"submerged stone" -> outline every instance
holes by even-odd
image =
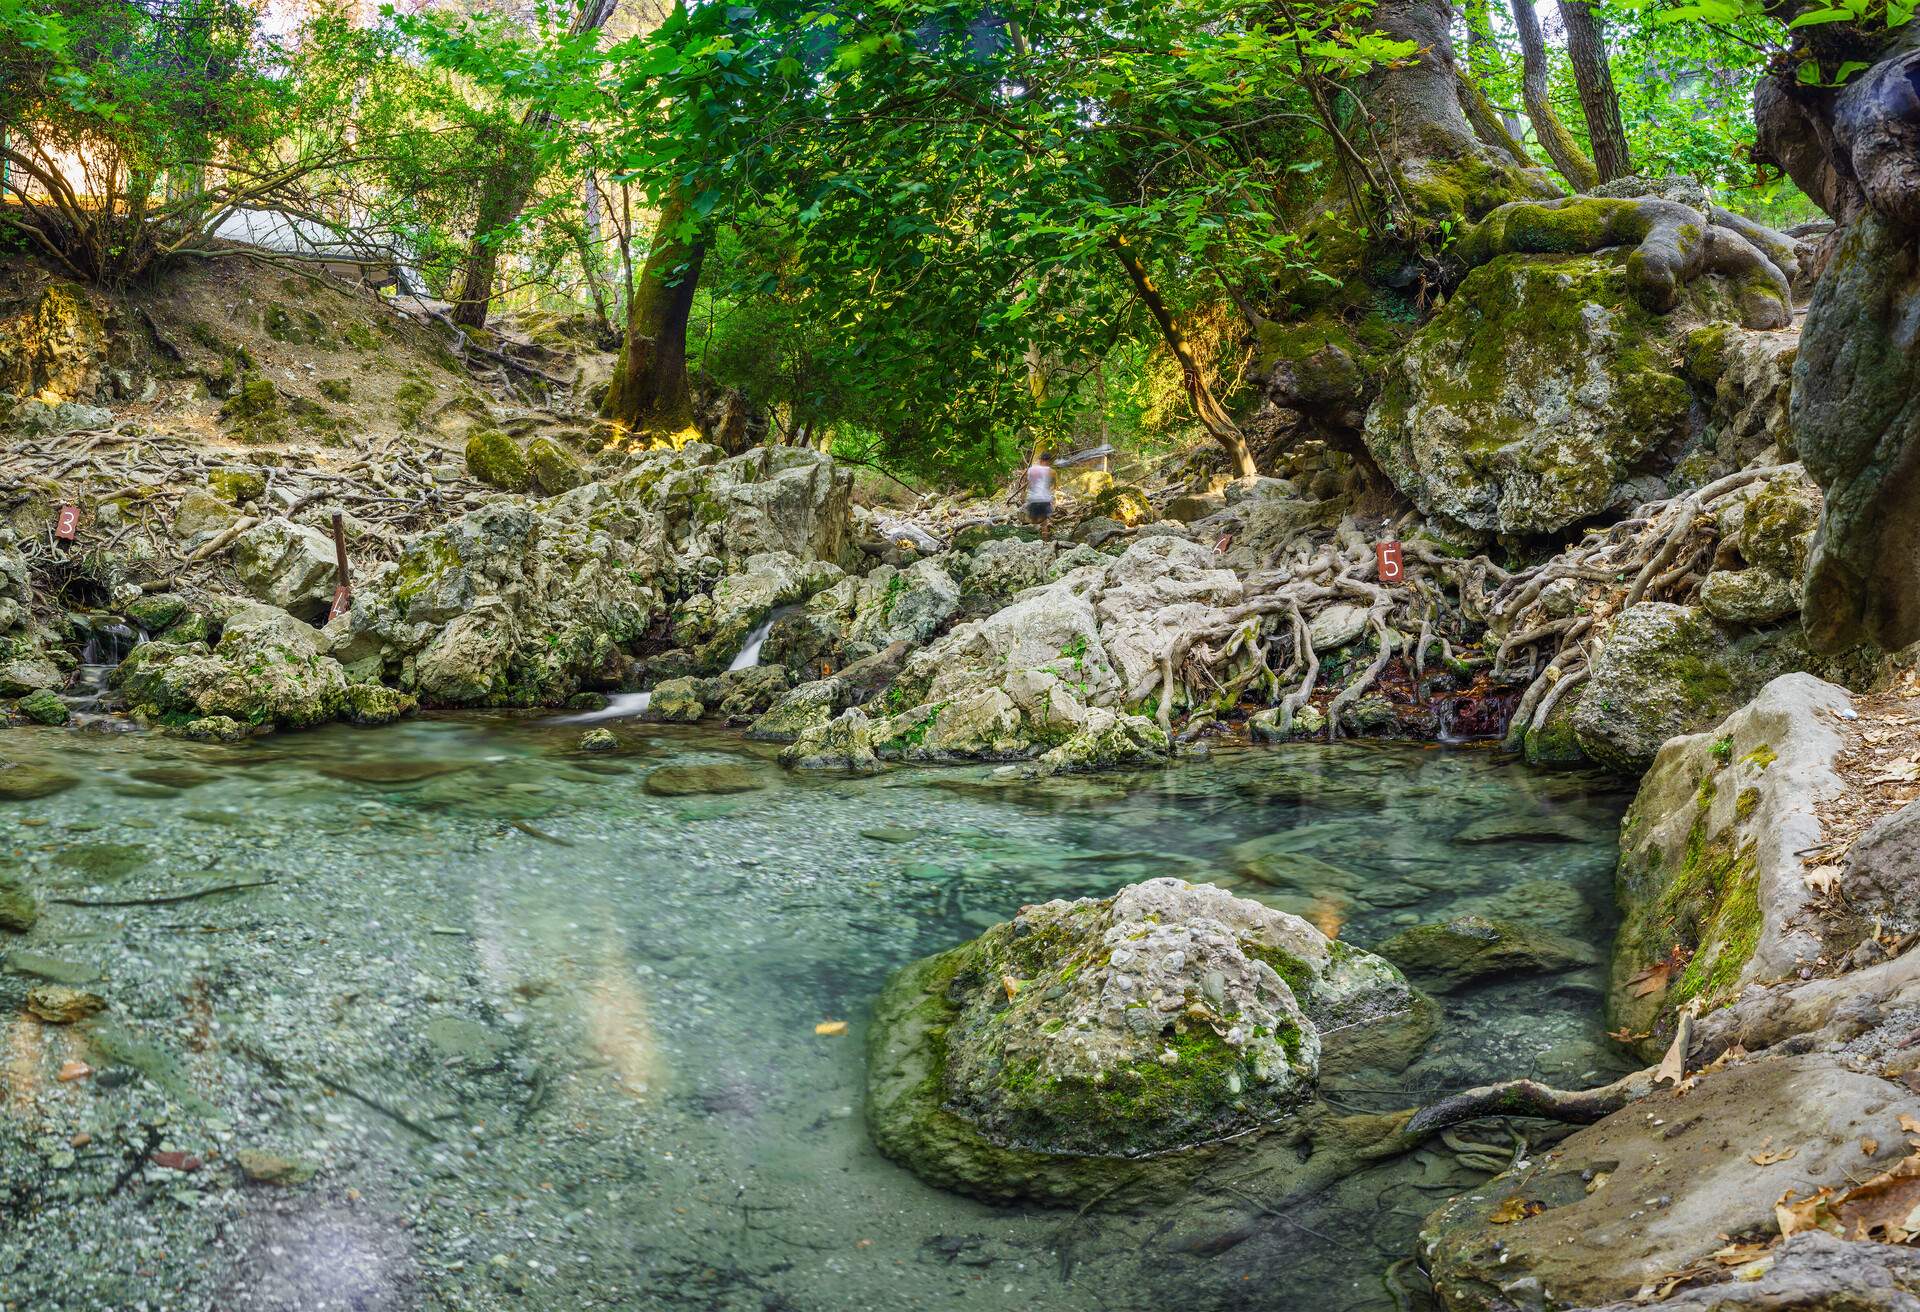
[[[80,781],[73,775],[38,763],[13,763],[0,760],[0,801],[32,800],[47,797],[69,789]]]
[[[20,876],[0,871],[0,929],[23,933],[31,929],[38,919],[39,906],[31,888]]]
[[[869,1034],[868,1125],[880,1149],[935,1184],[992,1199],[1085,1200],[1141,1176],[1180,1177],[1193,1162],[1187,1154],[1283,1124],[1312,1099],[1322,1053],[1321,1029],[1346,1029],[1406,1016],[1420,1009],[1416,994],[1387,962],[1328,940],[1306,922],[1214,887],[1161,877],[1109,897],[1030,906],[970,943],[909,966],[888,982]]]
[[[107,1007],[105,999],[94,993],[58,984],[45,984],[28,991],[25,1008],[31,1015],[48,1024],[72,1024],[96,1015]]]
[[[764,787],[766,783],[753,768],[740,764],[667,765],[653,770],[645,777],[644,786],[646,791],[657,796],[671,797],[710,794],[728,794],[752,791]]]
[[[109,882],[123,878],[148,863],[149,856],[145,849],[134,844],[84,843],[70,846],[60,851],[55,858],[56,863],[89,879]]]
[[[1482,980],[1570,970],[1598,965],[1601,957],[1584,943],[1528,925],[1466,914],[1441,923],[1408,929],[1379,945],[1379,954],[1424,984],[1447,990]]]
[[[440,776],[457,773],[467,768],[464,763],[440,760],[409,760],[377,759],[337,761],[320,767],[320,773],[339,780],[384,787],[417,783]]]
[[[591,730],[583,733],[578,743],[580,750],[597,753],[615,752],[619,746],[619,739],[609,730],[603,728]]]
[[[69,716],[68,707],[58,694],[49,689],[41,688],[16,701],[15,708],[20,715],[31,722],[45,726],[56,726],[67,723]]]

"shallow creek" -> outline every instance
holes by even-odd
[[[76,785],[35,801],[0,802],[0,860],[65,903],[124,903],[257,883],[196,900],[120,906],[50,904],[0,972],[0,1305],[21,1309],[792,1309],[1392,1309],[1386,1268],[1409,1253],[1420,1216],[1488,1175],[1444,1144],[1352,1177],[1322,1196],[1273,1210],[1220,1179],[1170,1207],[1132,1214],[991,1208],[928,1188],[871,1149],[860,1120],[865,1008],[890,969],[971,936],[1031,901],[1097,894],[1158,874],[1216,881],[1300,914],[1364,947],[1411,925],[1471,911],[1522,919],[1605,945],[1615,829],[1625,798],[1595,778],[1538,775],[1479,751],[1343,745],[1237,750],[1148,774],[1006,784],[986,769],[900,770],[873,779],[795,778],[730,735],[614,721],[624,751],[603,759],[576,752],[579,727],[501,716],[426,719],[372,732],[337,728],[221,748],[156,737],[21,730],[0,738],[0,755],[73,773]],[[1599,972],[1495,982],[1446,998],[1442,1028],[1421,1060],[1392,1080],[1329,1084],[1329,1098],[1351,1110],[1386,1110],[1496,1077],[1599,1082],[1619,1069],[1601,1032]],[[40,1026],[20,1010],[35,976],[91,977],[111,1009],[86,1027]],[[315,1170],[307,1183],[253,1183],[237,1168],[244,1150],[257,1170]],[[138,1164],[158,1150],[202,1158],[191,1173]],[[62,1084],[55,1072],[77,1059],[94,1073]]]

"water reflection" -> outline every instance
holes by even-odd
[[[11,1271],[2,1301],[44,1308],[476,1309],[1391,1308],[1386,1272],[1436,1201],[1482,1177],[1492,1145],[1438,1146],[1279,1212],[1222,1178],[1178,1206],[1137,1214],[993,1209],[928,1189],[872,1152],[859,1121],[863,1015],[886,973],[1047,897],[1098,895],[1161,873],[1216,881],[1370,945],[1407,926],[1470,911],[1528,921],[1592,943],[1609,933],[1610,835],[1623,799],[1586,779],[1525,774],[1483,754],[1358,746],[1231,752],[1160,773],[1021,783],[983,769],[904,771],[864,780],[788,777],[731,737],[623,723],[619,756],[583,757],[573,729],[502,715],[294,735],[233,747],[31,730],[8,735],[0,754],[75,776],[65,792],[0,806],[0,864],[40,890],[44,914],[0,969],[6,1095],[0,1106],[0,1271]],[[1598,1028],[1598,976],[1590,972],[1486,983],[1447,998],[1447,1020],[1430,1050],[1401,1076],[1330,1076],[1329,1097],[1351,1111],[1383,1110],[1500,1075],[1579,1081],[1617,1068]],[[112,1008],[94,1027],[55,1028],[24,1017],[19,1000],[49,971],[92,980]],[[684,789],[745,766],[763,787],[745,794]],[[62,1085],[54,1072],[79,1056],[96,1074]],[[173,1151],[204,1161],[191,1173],[154,1164]],[[648,789],[661,766],[682,783]]]

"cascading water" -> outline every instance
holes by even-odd
[[[552,723],[567,724],[580,724],[632,717],[643,713],[650,707],[652,692],[627,692],[608,695],[608,705],[598,710],[556,718]],[[762,649],[775,623],[793,607],[783,607],[773,611],[749,632],[740,650],[727,668],[730,673],[754,668],[759,665]]]
[[[104,720],[108,718],[109,680],[112,673],[138,645],[147,640],[146,633],[117,620],[90,625],[79,663],[63,696],[71,714],[85,721],[90,718]]]

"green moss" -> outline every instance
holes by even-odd
[[[328,349],[333,345],[324,320],[311,309],[291,309],[277,304],[268,306],[263,317],[263,325],[269,337],[284,343]]]
[[[1716,740],[1711,749],[1711,755],[1716,762],[1723,766],[1729,763],[1732,758],[1732,738],[1730,734]]]
[[[1777,759],[1777,755],[1769,744],[1761,744],[1741,758],[1742,763],[1754,765],[1758,769],[1764,771]]]
[[[243,372],[220,410],[235,435],[246,441],[275,441],[282,435],[285,413],[279,393],[268,379],[256,373]]]
[[[357,350],[367,353],[373,353],[382,349],[379,338],[362,323],[353,323],[343,330],[342,337]]]
[[[347,404],[351,398],[351,386],[348,381],[341,379],[324,379],[317,384],[319,392],[329,400],[339,404]]]
[[[1314,978],[1312,970],[1306,962],[1279,949],[1261,944],[1242,942],[1242,949],[1247,956],[1263,962],[1273,969],[1288,985],[1298,1000],[1304,997]]]
[[[265,474],[252,470],[216,469],[208,472],[207,485],[212,494],[228,504],[237,505],[247,501],[257,500],[264,495],[266,488]]]
[[[1758,790],[1754,788],[1745,788],[1736,796],[1735,815],[1737,819],[1744,820],[1751,816],[1756,809],[1760,800],[1760,795]]]
[[[881,612],[884,620],[891,621],[894,608],[900,598],[908,590],[904,573],[895,573],[888,580],[881,601]]]
[[[585,475],[578,461],[564,448],[550,437],[538,436],[527,443],[525,457],[534,484],[545,494],[558,495],[578,486],[585,481]]]
[[[468,439],[465,450],[466,467],[475,478],[491,486],[514,492],[524,492],[531,486],[532,476],[527,460],[516,443],[500,430],[481,430]]]
[[[397,388],[394,397],[396,416],[404,427],[418,427],[423,419],[427,408],[437,398],[437,392],[432,386],[418,379],[407,379]]]

